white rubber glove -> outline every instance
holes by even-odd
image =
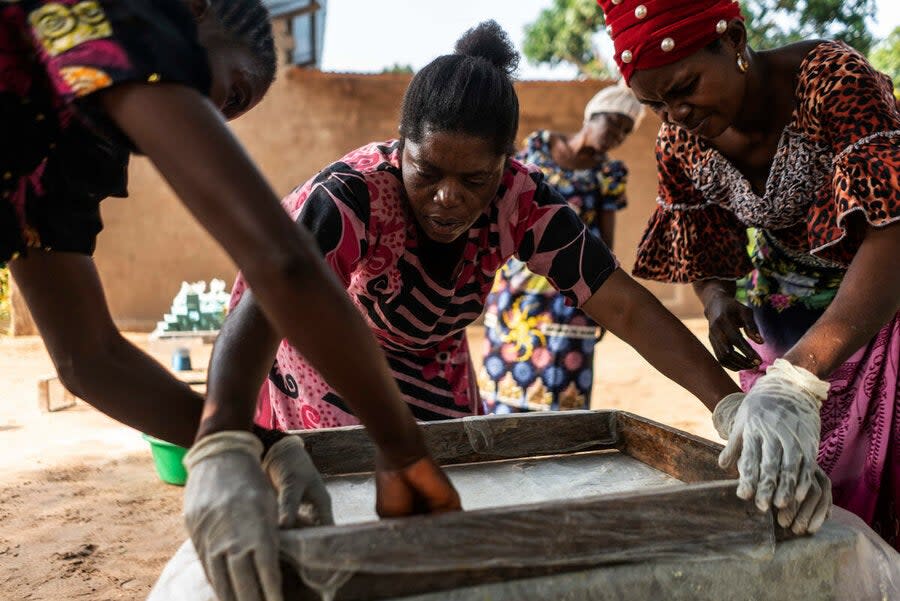
[[[183,460],[189,474],[185,492],[185,519],[190,535],[207,577],[220,601],[282,601],[276,495],[259,462],[263,447],[257,436],[245,431],[223,431],[204,437],[194,445]]]
[[[740,392],[730,394],[723,398],[716,406],[712,414],[712,420],[715,428],[720,437],[724,440],[728,440],[731,431],[733,426],[735,416],[745,396],[744,392]]]
[[[740,478],[737,495],[747,500],[755,497],[755,503],[762,512],[768,510],[771,504],[780,509],[787,508],[791,502],[802,504],[814,482],[817,468],[816,460],[820,437],[820,408],[827,395],[830,383],[820,380],[809,371],[794,366],[784,359],[776,359],[746,396],[735,414],[727,444],[719,458],[720,467],[727,468],[737,463]]]
[[[820,529],[826,518],[830,516],[832,505],[832,498],[831,481],[822,469],[817,466],[811,486],[804,499],[800,503],[792,499],[786,507],[777,509],[776,517],[780,526],[791,529],[795,534],[815,533]]]
[[[274,444],[265,455],[262,466],[278,493],[278,521],[281,528],[294,528],[315,525],[330,525],[334,523],[330,496],[319,473],[306,450],[300,437],[293,435],[288,435]]]
[[[790,500],[784,508],[776,508],[776,520],[782,528],[789,528],[796,534],[815,533],[822,525],[831,512],[832,501],[831,482],[822,469],[817,466],[810,488],[802,502],[798,503],[795,499]],[[722,439],[729,439],[736,414],[744,398],[744,393],[734,393],[722,399],[716,407],[712,416],[713,424]]]

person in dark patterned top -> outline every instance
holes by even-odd
[[[498,272],[485,312],[485,352],[477,384],[490,413],[506,413],[533,410],[590,409],[595,345],[603,331],[581,311],[565,303],[565,299],[544,277],[532,273],[522,261],[512,258]],[[606,153],[621,144],[640,122],[643,108],[627,87],[615,85],[601,90],[586,105],[582,129],[572,135],[542,130],[532,133],[518,159],[539,169],[547,182],[563,197],[593,235],[598,236],[612,249],[616,212],[627,205],[625,190],[627,169],[621,161],[611,159]]]
[[[218,597],[225,599],[281,599],[277,544],[279,507],[286,525],[294,524],[301,499],[275,493],[289,485],[317,491],[321,517],[329,515],[328,498],[317,472],[301,468],[305,453],[298,437],[259,440],[252,432],[252,407],[227,387],[210,390],[207,402],[121,336],[111,318],[91,255],[101,226],[99,203],[108,196],[126,196],[126,168],[130,152],[140,150],[154,163],[192,213],[240,265],[281,332],[302,348],[345,394],[344,398],[362,417],[381,450],[379,489],[386,515],[411,513],[416,506],[448,510],[460,507],[454,488],[430,458],[419,431],[370,332],[341,290],[334,283],[310,239],[284,215],[273,192],[224,124],[258,104],[276,75],[276,57],[268,14],[260,0],[5,0],[0,3],[0,265],[7,263],[66,387],[102,411],[144,432],[186,446],[197,440],[186,460],[191,472],[184,498],[188,528]],[[325,330],[350,345],[337,349],[321,342]]]
[[[456,53],[439,57],[416,74],[404,96],[400,128],[402,139],[365,145],[332,164],[283,199],[286,211],[314,234],[329,265],[381,344],[398,384],[415,416],[424,421],[483,414],[464,331],[481,313],[498,269],[513,255],[549,281],[569,302],[633,345],[650,362],[710,406],[738,388],[695,337],[648,292],[620,270],[608,247],[596,237],[538,170],[511,157],[518,123],[518,103],[510,75],[517,57],[504,32],[492,21],[468,31],[457,43]],[[357,420],[337,387],[329,385],[309,364],[306,357],[272,329],[241,275],[233,288],[232,310],[223,327],[209,381],[244,378],[246,391],[259,388],[256,422],[266,427],[308,429],[355,424]]]
[[[710,322],[710,342],[723,365],[741,372],[741,385],[748,393],[742,404],[718,407],[713,417],[728,446],[722,460],[728,464],[740,456],[741,496],[753,497],[762,509],[773,499],[783,525],[793,523],[796,531],[821,524],[833,497],[836,504],[859,515],[890,543],[900,550],[900,272],[900,115],[889,78],[873,69],[863,56],[840,41],[807,41],[763,52],[750,49],[738,6],[730,1],[672,2],[654,4],[654,12],[634,21],[635,1],[614,5],[602,2],[617,36],[617,55],[637,96],[662,116],[656,154],[659,170],[659,205],[640,243],[634,275],[663,281],[693,283]],[[748,308],[735,300],[735,281],[749,273]],[[791,449],[800,440],[803,448],[802,468]],[[747,228],[754,228],[748,253]],[[776,400],[774,390],[790,403]]]

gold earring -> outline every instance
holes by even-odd
[[[737,54],[737,66],[738,70],[742,73],[747,73],[749,66],[749,61],[741,54]]]

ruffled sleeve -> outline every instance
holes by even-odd
[[[808,233],[811,252],[821,257],[848,265],[861,243],[861,232],[848,228],[847,217],[853,214],[862,216],[870,226],[881,227],[900,220],[900,117],[890,78],[878,72],[858,52],[840,42],[825,42],[813,51],[798,89],[802,104],[801,109],[814,129],[818,130],[822,141],[834,154],[831,184],[823,187],[810,211]]]
[[[656,153],[658,172],[658,206],[640,242],[633,272],[636,277],[667,282],[687,283],[710,278],[737,279],[746,275],[752,268],[747,251],[746,227],[729,211],[717,205],[706,202],[691,181],[684,167],[694,153],[701,152],[695,142],[681,129],[663,124],[657,139]]]

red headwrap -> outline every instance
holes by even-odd
[[[615,45],[615,60],[627,83],[636,69],[645,69],[658,67],[673,63],[688,56],[722,35],[730,19],[742,18],[737,0],[597,0],[606,17],[607,29]]]

